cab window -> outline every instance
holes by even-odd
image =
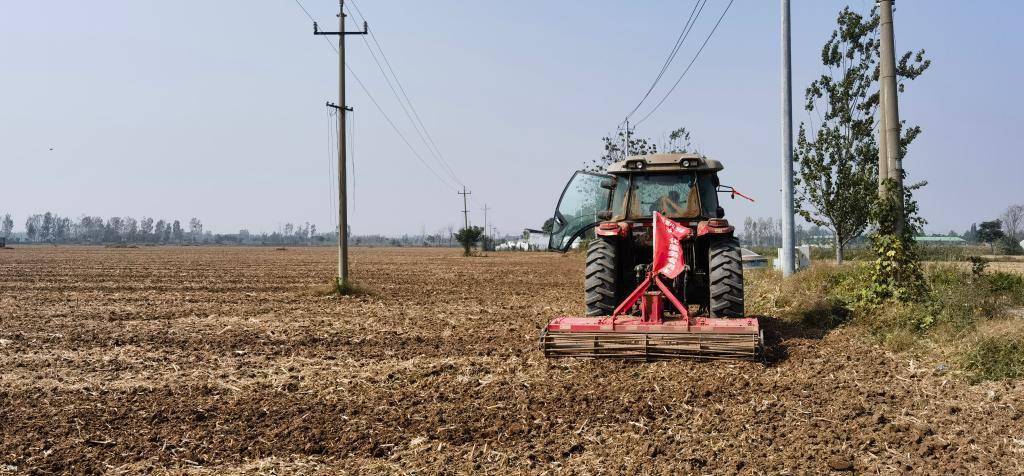
[[[629,214],[631,218],[637,218],[650,217],[655,210],[668,217],[675,218],[693,218],[701,216],[700,198],[694,185],[694,176],[690,174],[654,174],[650,175],[639,175],[633,176],[632,191],[629,207]]]
[[[714,183],[713,174],[700,174],[698,177],[698,186],[703,216],[712,218],[717,217],[717,209],[719,205],[718,200],[717,188]]]

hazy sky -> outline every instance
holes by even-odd
[[[336,101],[337,58],[293,0],[31,1],[0,0],[0,213],[13,213],[20,230],[28,213],[50,210],[61,214],[203,219],[207,229],[270,231],[288,222],[314,222],[322,229],[333,228],[325,101]],[[503,233],[542,224],[571,172],[601,153],[600,137],[611,132],[647,89],[692,8],[693,1],[424,1],[360,0],[360,6],[431,135],[460,180],[471,188],[472,222],[483,222],[482,205],[492,206],[491,219]],[[1017,59],[1024,44],[1024,1],[901,1],[898,5],[896,31],[897,50],[926,48],[934,66],[901,96],[900,116],[924,129],[905,162],[912,179],[930,181],[918,195],[930,231],[963,230],[972,222],[995,217],[1009,202],[1024,202],[1020,137],[1024,67]],[[779,1],[737,0],[700,58],[672,96],[636,133],[655,137],[684,124],[701,150],[727,164],[722,180],[759,200],[727,202],[728,217],[778,216],[780,207]],[[461,223],[462,197],[432,175],[405,146],[350,76],[349,104],[356,108],[354,198],[349,220],[355,233],[419,233]],[[808,117],[801,107],[804,87],[821,71],[820,52],[843,1],[797,0],[793,2],[794,101],[797,121]],[[349,64],[424,159],[433,161],[389,90],[360,37],[349,37]],[[728,2],[711,0],[663,83],[673,83]],[[325,28],[335,29],[335,0],[302,0]],[[850,5],[862,11],[870,7],[868,0],[853,0]]]

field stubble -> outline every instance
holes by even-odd
[[[500,253],[468,259],[449,249],[355,249],[351,260],[355,279],[373,295],[337,298],[318,293],[331,279],[334,255],[328,248],[152,248],[126,249],[22,247],[0,255],[0,472],[134,472],[153,469],[180,472],[443,472],[578,470],[584,472],[819,473],[833,470],[1021,473],[1024,469],[1024,406],[1021,388],[1013,382],[971,385],[940,370],[870,347],[849,328],[825,334],[769,320],[772,363],[678,362],[641,364],[595,361],[545,361],[536,346],[537,332],[552,315],[581,313],[581,257],[542,253]]]

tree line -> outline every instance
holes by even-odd
[[[14,220],[10,214],[5,214],[0,221],[0,237],[16,242],[64,244],[68,243],[89,244],[114,243],[191,244],[313,244],[337,240],[337,230],[321,233],[315,225],[308,222],[300,224],[287,223],[275,232],[252,233],[246,229],[241,229],[236,233],[222,234],[205,230],[201,219],[193,217],[185,223],[178,219],[155,219],[151,217],[136,218],[116,216],[107,218],[85,215],[75,219],[64,217],[52,212],[31,214],[24,222],[24,233],[14,234]]]
[[[747,217],[744,221],[740,237],[743,244],[749,246],[780,247],[782,243],[782,224],[781,219],[762,217]],[[821,244],[830,243],[833,239],[831,232],[826,228],[813,224],[806,228],[801,224],[796,224],[794,232],[794,239],[796,244]]]
[[[338,238],[337,228],[324,232],[312,223],[286,223],[276,231],[255,233],[243,228],[236,233],[214,233],[205,229],[200,218],[191,218],[186,222],[176,219],[156,219],[149,217],[140,218],[115,216],[105,219],[101,217],[84,215],[76,219],[61,216],[51,212],[31,214],[24,222],[24,232],[14,233],[15,221],[10,214],[0,215],[0,236],[10,242],[27,243],[78,244],[102,244],[125,243],[150,244],[230,244],[253,245],[265,244],[286,245],[327,245],[335,243]],[[353,246],[444,247],[458,246],[455,227],[449,224],[433,233],[423,231],[419,234],[404,234],[400,236],[388,236],[377,234],[357,235],[349,231],[349,243]],[[505,236],[500,239],[514,239],[514,236]]]

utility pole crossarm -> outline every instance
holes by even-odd
[[[327,103],[326,101],[326,107],[331,108],[336,110],[340,110],[343,108],[342,107],[328,101]],[[355,110],[351,107],[344,107],[344,110],[349,112],[353,112]]]
[[[342,32],[344,31],[335,32],[323,31],[319,30],[317,22],[313,22],[313,31],[314,35],[329,35],[333,36],[340,35],[363,35],[368,34],[368,25],[365,20],[363,23],[363,31]]]

